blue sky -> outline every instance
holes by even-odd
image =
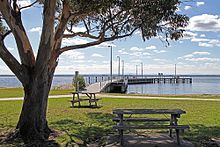
[[[124,69],[126,74],[136,74],[136,64],[138,68],[138,75],[141,71],[140,66],[142,62],[144,65],[144,74],[155,74],[159,73],[169,74],[173,74],[175,63],[177,66],[177,74],[220,74],[220,8],[219,10],[220,0],[201,0],[197,1],[196,0],[189,2],[183,2],[180,6],[178,13],[185,14],[190,17],[189,25],[186,29],[184,37],[178,41],[170,41],[168,48],[166,43],[157,38],[153,38],[144,42],[143,41],[140,35],[137,31],[132,37],[112,42],[107,42],[94,47],[66,52],[59,57],[59,64],[56,70],[56,74],[72,74],[77,70],[82,74],[109,74],[110,52],[109,44],[113,46],[113,73],[117,74],[118,70],[118,60],[117,56],[120,56],[120,60],[124,60],[125,65]],[[22,17],[26,29],[36,54],[37,51],[42,24],[41,11],[40,7],[33,7],[35,8],[27,9],[22,11]],[[19,61],[15,44],[12,36],[9,36],[6,40],[6,44],[12,54],[14,54]],[[75,39],[63,40],[63,45],[82,43],[88,41],[87,40],[76,38]],[[2,60],[0,58],[0,74],[12,74]],[[26,5],[32,1],[28,0],[23,0],[19,2],[22,5]],[[84,28],[77,27],[74,29],[82,29]]]

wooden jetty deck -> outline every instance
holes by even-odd
[[[142,78],[128,79],[128,84],[151,84],[162,83],[166,84],[164,83],[170,83],[174,84],[181,83],[192,83],[192,78],[183,78],[185,77],[181,78],[179,76],[179,78],[163,77],[156,77],[154,78]]]
[[[192,78],[188,77],[184,77],[176,76],[177,77],[171,76],[163,76],[147,77],[143,77],[127,76],[122,77],[118,77],[112,80],[108,80],[104,82],[102,81],[98,81],[98,79],[102,79],[100,80],[106,79],[110,79],[107,77],[92,77],[95,78],[95,82],[86,88],[86,89],[90,91],[101,92],[110,92],[121,93],[125,93],[129,84],[168,84],[166,83],[173,84],[191,84],[192,82]],[[88,78],[91,79],[91,77]]]

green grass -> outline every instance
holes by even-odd
[[[49,122],[50,127],[62,133],[56,140],[61,146],[73,144],[75,141],[79,144],[97,142],[99,142],[100,145],[105,143],[105,138],[115,131],[111,128],[114,124],[111,120],[113,116],[112,114],[112,110],[118,108],[179,108],[185,110],[187,113],[181,116],[179,123],[182,124],[186,124],[190,125],[190,131],[185,131],[184,138],[191,141],[201,147],[201,140],[202,140],[214,137],[220,137],[220,102],[206,101],[194,101],[160,100],[135,99],[103,98],[98,104],[104,106],[97,109],[85,108],[70,108],[70,104],[68,101],[69,98],[61,98],[59,99],[49,99],[49,106],[48,113],[47,117]],[[22,101],[0,101],[0,127],[0,131],[4,132],[4,131],[15,127],[18,119],[22,104]]]
[[[6,98],[19,97],[23,97],[23,88],[0,88],[0,98]],[[50,95],[59,95],[70,94],[70,92],[74,91],[71,89],[53,89],[50,91]]]

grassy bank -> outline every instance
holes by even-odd
[[[23,88],[0,88],[0,98],[4,98],[19,97],[23,97]],[[71,91],[72,93],[73,89],[53,89],[50,91],[50,95],[59,95],[70,94]]]
[[[188,113],[184,115],[183,114],[179,122],[179,123],[183,124],[187,124],[191,127],[190,131],[186,131],[184,137],[185,138],[200,146],[201,146],[201,141],[207,140],[213,137],[220,137],[220,109],[218,109],[220,106],[220,102],[205,101],[187,101],[165,100],[157,100],[137,99],[103,98],[99,104],[103,106],[97,109],[85,108],[70,108],[70,104],[68,101],[69,98],[62,98],[58,99],[49,99],[48,119],[50,127],[51,127],[61,134],[56,140],[61,146],[73,144],[74,142],[81,143],[91,143],[95,142],[100,144],[104,144],[107,136],[115,132],[112,129],[113,124],[112,120],[112,110],[116,108],[179,108],[184,110]],[[1,134],[10,129],[15,127],[18,120],[20,110],[21,110],[22,101],[0,101],[0,128]]]
[[[215,99],[220,99],[220,95],[204,94],[200,94],[182,95],[165,95],[147,94],[107,94],[109,95],[126,96],[124,95],[133,96],[144,96],[155,97],[159,97],[164,98],[162,97],[177,98],[186,98],[184,97],[191,98],[203,98],[210,99],[208,98]],[[5,98],[5,97],[9,98],[16,97],[22,97],[23,95],[23,88],[0,88],[0,98]],[[50,95],[62,95],[69,94],[74,90],[72,89],[65,89],[55,88],[50,91]]]

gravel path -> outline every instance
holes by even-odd
[[[184,97],[180,98],[164,97],[158,97],[142,96],[137,96],[123,95],[119,96],[113,95],[101,94],[97,94],[97,97],[108,98],[130,98],[135,99],[133,98],[138,99],[150,99],[154,100],[152,99],[161,100],[183,100],[200,101],[220,101],[220,97],[219,99],[217,98],[196,98]],[[6,101],[19,100],[23,100],[23,97],[17,97],[15,98],[0,98],[0,101]],[[57,95],[49,96],[49,98],[59,98],[68,97],[72,97],[72,95],[70,94],[68,95]]]

